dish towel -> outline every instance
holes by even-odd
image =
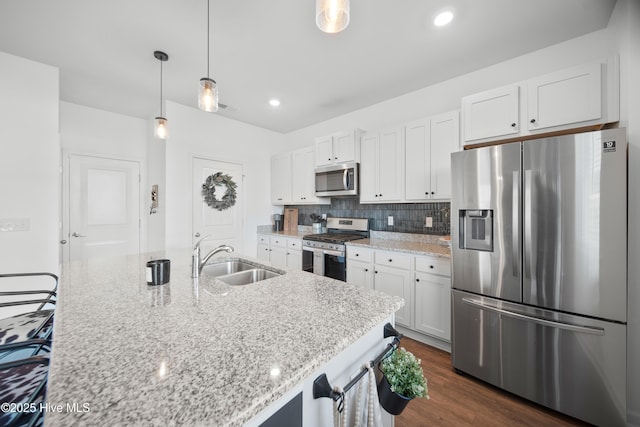
[[[368,371],[368,375],[366,380],[364,379],[360,382],[357,395],[354,427],[383,427],[381,411],[377,391],[375,373],[373,368],[369,363],[364,366]],[[365,382],[368,381],[366,394],[363,400],[363,396],[365,393]],[[363,411],[363,402],[366,406]]]
[[[348,427],[348,410],[347,399],[341,387],[335,386],[333,390],[342,395],[339,399],[333,401],[333,417],[334,427]]]

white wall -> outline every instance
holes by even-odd
[[[59,69],[0,52],[0,148],[0,220],[22,218],[29,219],[29,231],[0,232],[0,271],[4,273],[32,271],[46,271],[57,273],[59,269],[59,241],[58,228],[59,222],[60,166],[59,123],[59,76]]]
[[[169,137],[166,142],[166,172],[167,192],[166,249],[185,248],[191,247],[192,241],[191,194],[191,157],[197,156],[214,160],[225,161],[244,165],[245,183],[244,207],[245,213],[243,253],[255,256],[257,248],[256,231],[257,225],[270,224],[270,216],[273,211],[270,201],[270,155],[282,149],[284,136],[280,134],[172,102],[166,102],[166,116],[169,122]]]
[[[640,68],[640,2],[636,0],[618,0],[608,28],[458,77],[419,90],[291,133],[286,135],[286,149],[292,149],[313,144],[315,137],[346,129],[358,128],[372,130],[435,114],[460,108],[460,98],[466,95],[505,85],[539,75],[620,53],[621,75],[621,85],[620,126],[628,128],[629,146],[629,221],[628,240],[629,244],[628,299],[628,425],[640,427],[640,331],[640,249],[640,222],[635,219],[640,217],[640,123]]]
[[[147,189],[146,180],[148,125],[146,120],[66,102],[60,102],[60,137],[63,154],[63,168],[68,169],[69,154],[95,155],[102,157],[135,161],[139,162],[142,179],[140,195],[140,205],[142,217],[141,242],[141,250],[146,251],[146,238],[147,230],[146,223],[149,216],[148,203],[150,190]],[[68,228],[68,219],[65,215],[65,206],[62,207],[64,225]],[[64,199],[62,204],[69,203]]]

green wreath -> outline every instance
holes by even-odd
[[[210,175],[202,186],[202,191],[201,193],[207,205],[214,209],[221,211],[225,210],[235,205],[236,201],[236,188],[237,186],[230,175],[224,174],[221,172],[217,172],[217,173]],[[217,200],[215,193],[217,186],[225,185],[227,189],[221,200]]]

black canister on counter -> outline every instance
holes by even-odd
[[[170,259],[160,259],[146,262],[146,280],[148,285],[161,285],[169,282],[170,278]]]

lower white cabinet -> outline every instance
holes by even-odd
[[[347,245],[347,282],[352,284],[402,297],[405,301],[405,306],[396,312],[396,323],[407,328],[439,339],[447,342],[451,342],[451,271],[450,260],[438,257],[407,254],[395,251],[377,250]]]
[[[273,266],[277,267],[297,269],[302,270],[302,239],[296,238],[272,235],[258,235],[257,256],[259,260],[270,262]]]

